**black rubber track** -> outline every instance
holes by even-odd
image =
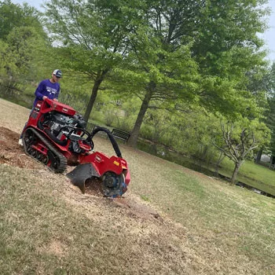
[[[49,168],[56,173],[62,173],[66,170],[67,164],[67,159],[62,154],[58,152],[58,150],[53,147],[48,140],[44,138],[39,132],[32,128],[27,128],[24,133],[23,136],[23,141],[24,147],[26,154],[27,154],[34,158],[33,156],[32,156],[27,152],[25,140],[25,136],[27,131],[32,131],[44,144],[51,152],[54,156],[58,158],[59,162],[58,166],[56,167],[53,166],[53,162]],[[39,160],[35,158],[36,160],[40,162]]]

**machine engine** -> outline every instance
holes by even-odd
[[[70,131],[70,129],[75,128],[85,129],[86,127],[86,123],[81,115],[77,114],[73,116],[68,116],[64,114],[55,112],[51,113],[49,113],[45,115],[44,119],[43,126],[48,126],[48,127],[53,135],[57,137],[62,134],[62,131]]]

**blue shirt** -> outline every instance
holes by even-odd
[[[35,106],[38,100],[43,100],[43,96],[46,96],[51,99],[58,98],[60,90],[60,84],[58,83],[53,83],[48,79],[47,79],[40,82],[35,92],[35,99],[33,105],[34,106]]]

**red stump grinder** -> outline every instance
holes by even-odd
[[[72,107],[49,99],[42,101],[38,101],[31,113],[23,133],[23,143],[25,152],[32,157],[46,165],[56,173],[63,173],[66,169],[67,165],[76,166],[74,170],[67,174],[72,183],[80,188],[83,193],[85,192],[85,181],[94,177],[100,179],[101,183],[101,189],[104,195],[108,197],[120,197],[126,192],[130,179],[130,175],[127,163],[122,157],[120,150],[116,141],[108,129],[101,127],[96,127],[90,134],[86,129],[86,123],[83,119]],[[114,149],[116,156],[108,157],[102,153],[93,151],[94,147],[93,136],[101,131],[106,133]]]

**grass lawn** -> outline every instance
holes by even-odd
[[[275,171],[268,168],[264,166],[255,164],[254,162],[246,160],[241,167],[237,176],[237,180],[257,189],[258,189],[274,196],[275,196]],[[224,159],[223,164],[222,162],[222,167],[219,171],[219,173],[227,177],[231,177],[234,166],[233,162],[228,159]]]
[[[198,254],[210,253],[209,260],[216,262],[224,262],[233,261],[237,264],[241,265],[250,261],[256,263],[258,260],[267,266],[274,268],[274,256],[275,238],[274,234],[275,210],[275,206],[274,199],[255,194],[248,190],[240,188],[236,186],[231,186],[226,183],[206,177],[198,173],[194,172],[190,175],[185,169],[174,166],[174,170],[170,168],[162,169],[159,173],[159,177],[163,179],[162,181],[154,181],[150,182],[150,189],[145,193],[141,187],[133,186],[135,192],[139,193],[152,203],[162,207],[163,210],[188,229],[190,241],[193,245]],[[269,274],[270,271],[259,270],[254,274]],[[166,185],[168,181],[170,185]]]
[[[0,275],[16,274],[68,274],[72,275],[117,274],[178,274],[199,275],[226,274],[273,275],[275,268],[275,200],[236,186],[231,186],[227,182],[216,179],[121,144],[120,148],[129,165],[131,176],[130,186],[121,203],[101,197],[81,194],[78,190],[72,187],[65,175],[54,174],[42,168],[31,169],[14,167],[0,162]],[[0,108],[3,112],[0,126],[8,128],[19,133],[28,115],[28,110],[0,99]],[[242,168],[246,174],[254,171],[252,178],[258,180],[269,180],[273,171],[265,178],[263,174],[267,174],[267,170],[255,170],[253,163],[246,162]],[[94,137],[95,149],[109,155],[113,154],[113,149],[106,138]],[[0,147],[6,137],[0,135]],[[7,160],[7,155],[1,155],[0,160]]]

